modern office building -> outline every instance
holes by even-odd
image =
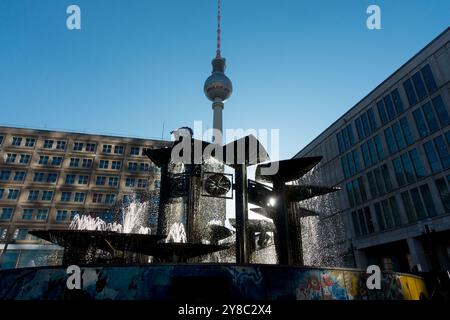
[[[76,214],[84,214],[99,217],[108,222],[112,219],[111,209],[120,204],[128,202],[133,195],[152,191],[159,188],[159,171],[142,152],[143,148],[155,148],[165,146],[167,142],[155,140],[41,130],[6,127],[0,127],[0,253],[6,247],[2,268],[9,268],[52,263],[47,260],[53,257],[48,253],[56,248],[32,237],[27,231],[33,229],[65,229]]]
[[[418,269],[424,271],[442,271],[450,268],[450,49],[450,27],[396,71],[298,153],[295,157],[323,155],[323,159],[314,174],[326,185],[340,186],[342,190],[336,194],[335,208],[345,224],[345,253],[349,265],[360,267],[375,264],[386,270],[411,271]]]

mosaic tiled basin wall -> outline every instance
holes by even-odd
[[[366,286],[367,275],[365,271],[352,269],[336,269],[293,267],[274,265],[247,265],[223,264],[219,265],[209,264],[198,265],[188,264],[172,265],[118,266],[94,266],[82,267],[82,290],[68,290],[66,284],[68,276],[64,267],[43,267],[5,270],[0,271],[0,300],[60,300],[83,299],[116,300],[176,300],[180,299],[193,300],[218,300],[229,299],[266,300],[415,300],[426,298],[427,294],[423,280],[416,276],[394,273],[382,273],[381,290],[368,290]]]

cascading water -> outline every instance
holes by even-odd
[[[123,209],[123,216],[122,233],[133,233],[146,234],[150,234],[150,228],[143,226],[146,224],[147,212],[147,203],[145,202],[141,203],[136,201],[131,202],[127,207]]]
[[[166,239],[166,243],[172,243],[170,242],[179,243],[186,243],[187,241],[187,237],[184,226],[182,223],[176,223],[172,224],[169,230],[168,235]]]
[[[138,202],[136,195],[131,199],[133,199],[128,205],[124,205],[121,210],[121,221],[108,223],[98,217],[94,217],[87,215],[76,215],[69,226],[69,230],[106,231],[124,233],[151,234],[151,229],[145,226],[148,215],[148,206],[147,202]]]
[[[302,217],[301,220],[304,264],[310,266],[344,266],[344,262],[342,256],[345,239],[345,230],[343,217],[339,214],[336,214],[337,210],[337,199],[335,194],[329,194],[301,201],[300,206],[306,209],[312,210],[319,213],[319,216]],[[311,185],[320,185],[320,167],[313,169],[299,180],[300,184]]]

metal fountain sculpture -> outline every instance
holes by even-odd
[[[298,203],[304,200],[339,190],[334,188],[288,184],[299,179],[319,163],[321,157],[299,158],[268,163],[269,157],[264,147],[252,134],[222,146],[222,113],[225,101],[231,96],[233,89],[231,80],[225,75],[226,62],[221,53],[221,8],[218,0],[217,50],[212,63],[212,74],[205,80],[204,93],[212,103],[214,135],[211,143],[194,139],[191,128],[183,127],[174,132],[175,141],[166,148],[145,149],[144,153],[161,171],[158,217],[156,234],[117,233],[114,227],[104,230],[41,230],[29,232],[34,235],[57,244],[65,248],[63,263],[140,263],[149,261],[148,256],[152,257],[152,262],[202,262],[201,257],[218,251],[229,249],[229,245],[218,244],[224,239],[235,236],[235,262],[240,263],[250,263],[252,254],[256,249],[256,238],[262,247],[274,233],[277,260],[280,264],[303,265],[301,227],[301,217],[319,214],[301,207]],[[225,202],[216,208],[211,205],[217,199],[234,198],[235,202],[235,219],[230,219],[230,223],[236,230],[225,228]],[[268,218],[274,222],[248,218],[249,203],[257,206],[253,211]],[[257,165],[255,181],[247,179],[247,167]],[[234,183],[231,175],[224,173],[224,165],[234,169]],[[219,224],[211,224],[211,216],[218,217]],[[266,169],[278,167],[277,173]],[[99,255],[97,251],[105,253]]]
[[[119,202],[110,210],[116,213],[110,223],[89,215],[76,216],[67,230],[30,230],[31,234],[64,247],[62,267],[41,267],[0,271],[0,299],[176,299],[222,300],[227,299],[263,300],[268,299],[363,299],[374,298],[364,285],[366,273],[361,270],[339,270],[316,268],[303,268],[302,218],[310,216],[319,216],[318,212],[307,209],[303,201],[339,190],[339,188],[302,184],[302,177],[309,172],[321,161],[321,157],[306,157],[271,162],[264,146],[252,135],[222,145],[222,113],[226,100],[231,96],[233,89],[231,80],[225,75],[226,64],[220,49],[220,0],[218,2],[217,51],[212,63],[212,73],[204,83],[204,94],[212,102],[214,134],[211,142],[194,139],[192,129],[184,127],[173,132],[174,140],[154,149],[144,149],[143,153],[160,169],[160,182],[159,195],[154,191],[125,207]],[[427,291],[419,278],[385,274],[383,299],[417,299]],[[83,290],[68,289],[68,271],[71,264],[82,267]],[[227,220],[226,199],[235,201],[235,217]],[[256,166],[255,179],[248,179],[247,171],[250,166]],[[264,218],[248,219],[250,210]],[[403,289],[400,293],[397,285],[403,281]]]
[[[301,234],[301,217],[319,214],[295,205],[304,200],[339,190],[334,188],[288,184],[299,179],[319,163],[322,157],[311,157],[286,160],[270,163],[267,151],[254,136],[250,135],[225,145],[216,144],[193,139],[189,129],[182,128],[175,141],[168,147],[156,149],[144,149],[144,153],[161,171],[161,180],[157,230],[156,234],[124,233],[111,231],[67,230],[36,230],[29,233],[64,247],[63,264],[122,263],[147,263],[149,256],[153,257],[152,262],[201,262],[200,257],[219,251],[229,249],[230,245],[220,245],[220,241],[234,234],[236,262],[242,264],[251,263],[251,256],[255,250],[255,240],[270,232],[274,232],[277,257],[280,264],[291,265],[303,265]],[[200,198],[227,198],[230,192],[235,201],[235,219],[229,219],[235,230],[230,230],[223,225],[209,224],[200,207]],[[209,172],[205,170],[205,163],[211,161],[234,168],[234,183],[231,175],[220,172]],[[186,234],[186,239],[176,242],[168,238],[173,226],[180,226]],[[264,220],[248,219],[248,203],[258,206],[253,211],[271,219],[273,223]],[[247,178],[247,168],[256,164],[256,181]],[[178,203],[181,198],[183,210],[174,210],[173,205]],[[267,169],[274,166],[278,168],[275,174],[267,174]],[[223,220],[226,212],[222,212]]]

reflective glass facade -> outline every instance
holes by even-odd
[[[450,42],[450,28],[401,68],[296,155],[307,156],[324,155],[324,159],[317,171],[321,179],[328,184],[339,186],[343,189],[335,197],[336,210],[341,213],[345,226],[345,234],[341,241],[346,242],[349,250],[342,253],[358,266],[385,259],[384,252],[398,251],[397,246],[404,246],[406,250],[401,258],[412,268],[417,262],[414,250],[424,250],[414,244],[425,234],[431,233],[444,239],[450,239],[450,145],[450,49],[443,44]],[[440,257],[439,262],[429,260],[428,269],[446,260],[450,267],[450,242],[439,241],[435,243],[443,247],[435,252],[449,252],[448,257]],[[357,141],[345,144],[344,130],[355,129]],[[332,142],[338,140],[343,147],[334,148]],[[443,232],[449,232],[447,236],[442,236]],[[383,245],[387,251],[380,250]]]

